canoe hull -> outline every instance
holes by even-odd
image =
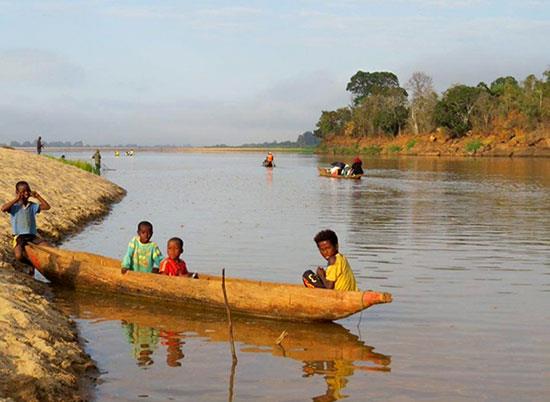
[[[318,167],[319,175],[323,177],[325,177],[337,179],[360,180],[361,179],[363,175],[351,175],[347,176],[337,175],[335,176],[330,173],[326,168]]]
[[[173,303],[191,303],[221,308],[225,307],[221,283],[221,277],[202,274],[198,279],[183,277],[174,277],[129,271],[122,275],[120,269],[120,261],[89,253],[77,252],[36,245],[27,245],[26,250],[29,258],[35,267],[51,282],[64,286],[77,289],[87,289],[102,293],[104,292],[156,299]],[[376,304],[391,302],[390,293],[366,292],[340,292],[322,289],[311,289],[297,285],[226,278],[226,288],[230,307],[234,312],[269,318],[298,321],[330,321],[343,318]]]

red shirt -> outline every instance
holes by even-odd
[[[164,274],[170,276],[183,276],[189,274],[187,269],[186,264],[183,260],[173,260],[170,258],[165,258],[160,264],[159,273]]]

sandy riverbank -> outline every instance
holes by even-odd
[[[45,295],[48,291],[46,286],[13,269],[10,241],[11,228],[8,214],[0,214],[0,320],[0,398],[11,398],[15,400],[36,401],[80,400],[82,396],[81,380],[88,374],[93,376],[94,366],[89,356],[84,353],[76,333],[74,323],[53,306]],[[15,183],[19,180],[25,180],[51,204],[52,209],[39,214],[37,221],[40,233],[52,242],[58,241],[79,230],[87,223],[108,213],[111,204],[120,200],[125,194],[124,190],[102,178],[50,159],[25,152],[0,148],[0,202],[4,203],[14,197]]]

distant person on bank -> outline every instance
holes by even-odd
[[[94,159],[95,167],[95,169],[98,175],[102,174],[101,173],[101,155],[99,149],[96,149],[96,150],[93,156],[92,155],[92,159]]]
[[[41,155],[42,150],[44,147],[44,143],[42,142],[42,138],[43,137],[39,136],[36,143],[37,154]]]
[[[36,191],[32,191],[29,184],[25,181],[19,181],[16,185],[16,198],[4,204],[1,208],[2,212],[9,212],[12,226],[14,253],[16,260],[31,265],[25,254],[25,245],[29,243],[36,244],[46,243],[46,241],[38,237],[37,232],[36,219],[36,215],[42,211],[48,210],[51,208],[47,201],[39,195]],[[30,196],[37,199],[39,204],[29,201]],[[34,274],[34,267],[29,273]]]
[[[158,272],[158,268],[163,258],[162,254],[157,244],[151,241],[153,233],[153,225],[147,221],[142,221],[138,224],[137,231],[137,236],[134,236],[129,243],[127,251],[122,261],[121,267],[121,271],[124,275],[128,270],[140,272]]]
[[[353,272],[349,263],[346,257],[339,253],[338,239],[336,233],[331,230],[323,230],[313,238],[321,254],[327,261],[327,268],[318,267],[316,274],[309,270],[303,273],[303,282],[306,287],[332,289],[340,291],[356,291],[358,290]]]

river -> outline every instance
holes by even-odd
[[[57,302],[76,319],[88,353],[96,360],[102,374],[94,395],[99,401],[130,400],[195,400],[332,401],[346,397],[351,401],[544,401],[550,392],[550,159],[473,158],[469,159],[420,158],[364,159],[367,175],[359,182],[318,177],[316,166],[332,161],[315,155],[276,154],[276,169],[261,168],[262,153],[139,153],[133,157],[103,155],[105,177],[128,190],[128,195],[103,219],[67,241],[61,246],[121,258],[140,220],[150,220],[154,226],[153,238],[165,252],[167,238],[180,235],[185,242],[183,257],[192,271],[220,274],[224,267],[228,276],[299,283],[302,271],[324,264],[312,238],[320,229],[331,228],[339,235],[340,251],[349,258],[360,288],[392,292],[394,303],[377,306],[333,324],[307,325],[237,317],[235,325],[238,363],[233,372],[225,316],[219,312],[56,290]],[[274,342],[285,329],[288,335],[278,347]],[[67,158],[89,158],[90,154],[66,154]]]

